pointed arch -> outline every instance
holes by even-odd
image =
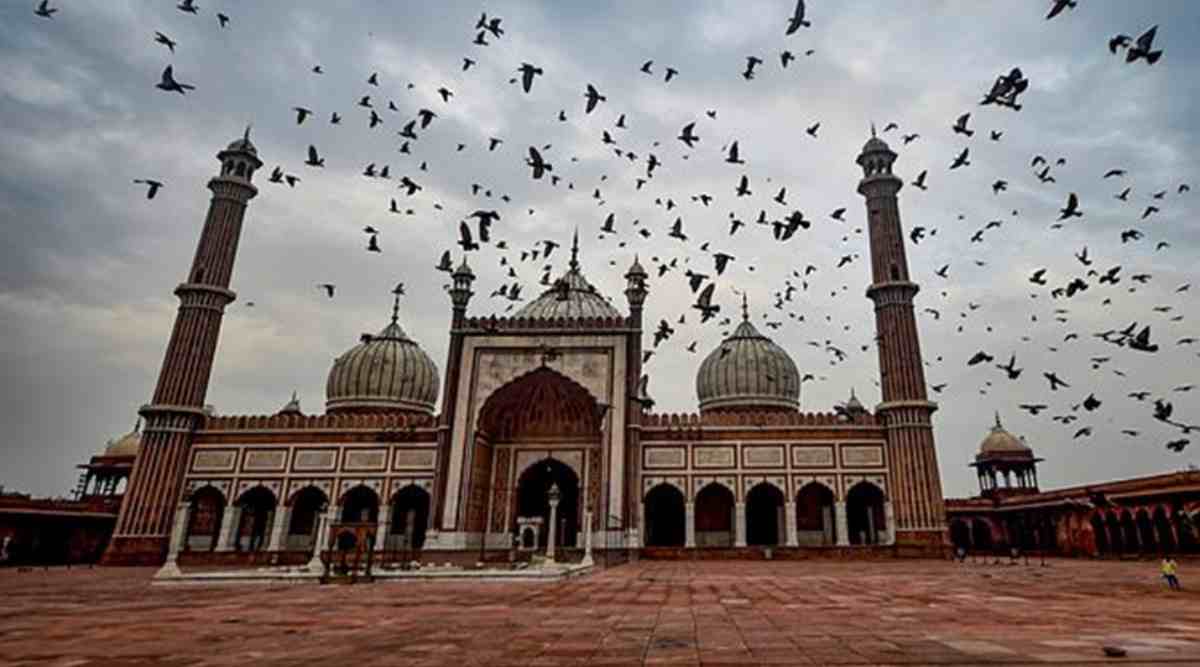
[[[491,393],[483,403],[475,430],[492,442],[512,441],[518,438],[564,436],[596,436],[600,430],[600,413],[597,399],[585,388],[570,378],[549,367],[541,367],[512,380]]]

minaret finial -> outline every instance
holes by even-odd
[[[398,312],[400,295],[400,291],[393,291],[394,298],[391,322],[395,326],[398,322]]]
[[[249,138],[252,125],[251,124],[247,124],[244,134],[244,141],[249,141]]]
[[[579,267],[578,258],[579,245],[578,242],[578,228],[576,227],[573,238],[570,263],[569,266],[572,271],[577,271]]]
[[[995,428],[997,429],[1001,429],[1002,427],[998,410],[996,411],[995,412]]]
[[[872,138],[876,138],[877,137],[876,132],[876,127],[874,122],[872,121],[870,126],[871,128],[871,134]]]
[[[744,322],[749,321],[748,302],[746,291],[742,291],[742,313]]]

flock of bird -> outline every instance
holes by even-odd
[[[591,192],[590,198],[601,211],[596,222],[580,221],[584,231],[615,245],[618,253],[638,252],[649,261],[652,281],[683,280],[695,301],[653,325],[652,341],[642,360],[647,363],[686,331],[685,327],[716,326],[724,338],[737,323],[737,312],[723,311],[719,297],[732,289],[727,271],[734,266],[751,274],[750,279],[770,281],[774,300],[760,317],[769,330],[779,330],[789,319],[798,327],[806,321],[797,297],[861,258],[859,252],[845,251],[831,267],[808,263],[756,278],[758,267],[721,248],[719,240],[749,233],[762,234],[757,243],[790,243],[817,224],[842,227],[842,243],[854,243],[859,250],[867,251],[862,227],[848,227],[847,205],[811,220],[789,199],[787,186],[762,180],[746,170],[747,153],[737,140],[713,140],[717,115],[715,108],[682,125],[673,143],[637,137],[635,116],[591,81],[579,83],[579,107],[559,110],[552,118],[566,123],[569,114],[609,114],[616,119],[595,140],[605,153],[613,154],[613,168],[639,192],[645,192],[665,224],[620,219],[602,191],[609,175],[586,184],[573,179],[571,166],[580,161],[556,152],[551,144],[525,146],[515,159],[502,137],[489,137],[485,151],[513,167],[521,164],[539,187],[563,188],[572,194]],[[488,297],[501,300],[506,313],[532,298],[529,289],[561,289],[553,261],[565,256],[554,251],[567,242],[548,238],[519,248],[504,238],[505,223],[516,205],[507,193],[494,197],[504,204],[484,204],[457,219],[457,251],[447,247],[432,268],[449,274],[457,264],[454,255],[488,253],[507,277]],[[416,203],[431,197],[425,193],[425,175],[432,169],[427,158],[415,164],[422,138],[440,131],[439,120],[454,102],[455,91],[443,85],[435,91],[442,107],[419,108],[406,119],[394,101],[386,98],[378,71],[363,74],[363,92],[352,106],[362,109],[364,129],[396,128],[398,151],[408,165],[394,178],[391,165],[376,160],[362,167],[363,178],[396,183],[396,193],[385,198],[380,207],[392,215],[418,215]],[[1155,305],[1144,319],[1095,332],[1070,332],[1048,350],[1058,355],[1085,336],[1120,349],[1088,358],[1094,372],[1108,369],[1115,377],[1128,378],[1118,362],[1137,366],[1146,362],[1132,355],[1154,355],[1163,345],[1188,346],[1200,339],[1156,340],[1159,324],[1147,320],[1164,315],[1171,323],[1183,320],[1174,305]],[[1096,260],[1084,246],[1075,253],[1076,268],[1040,267],[1028,276],[1031,299],[1051,299],[1054,321],[1062,325],[1070,323],[1068,301],[1089,290],[1107,290],[1100,307],[1111,306],[1125,277],[1123,265],[1091,268]],[[1042,370],[1045,391],[1089,391],[1075,403],[1023,402],[1018,407],[1035,417],[1046,410],[1076,438],[1093,436],[1095,426],[1088,417],[1114,398],[1096,395],[1111,390],[1119,381],[1067,378],[1053,369]],[[718,159],[730,170],[728,192],[668,193],[655,186],[656,170],[678,168],[693,157]],[[1120,398],[1149,404],[1148,414],[1181,437],[1171,439],[1165,445],[1176,452],[1189,444],[1186,436],[1200,427],[1174,415],[1170,396],[1159,396],[1139,387],[1129,387]],[[974,374],[991,367],[1000,372],[995,379],[1018,382],[1023,372],[1011,341],[987,341],[965,362]],[[463,45],[473,52],[461,59],[461,71],[466,74],[487,56],[487,47],[506,36],[503,18],[482,14],[473,26],[464,26]],[[978,104],[1020,112],[1030,83],[1019,67],[998,75]],[[1191,189],[1186,183],[1153,190],[1136,223],[1119,234],[1122,245],[1161,233],[1140,227],[1169,203]],[[976,132],[971,110],[939,129],[963,144],[943,168],[946,173],[971,167]],[[1113,55],[1125,48],[1127,63],[1155,65],[1164,53],[1154,48],[1157,25],[1135,39],[1122,33],[1111,38],[1107,46]],[[857,353],[868,353],[880,340],[854,345],[845,342],[852,327],[843,324],[839,332],[806,343],[827,355],[831,367]],[[1073,192],[1063,193],[1064,203],[1049,231],[1084,222],[1089,204]],[[1056,182],[1055,169],[1066,168],[1066,157],[1032,156],[1028,178],[1047,188]],[[311,104],[278,111],[293,114],[296,127],[327,117],[330,125],[339,125],[352,118],[343,110],[318,111]],[[531,96],[544,76],[546,66],[522,61],[508,83]],[[685,219],[688,211],[727,206],[728,229],[697,228]],[[783,40],[796,39],[802,29],[812,29],[804,0],[797,1],[791,16],[779,17]],[[658,65],[649,58],[632,73],[661,78],[663,85],[685,76],[680,68]],[[178,80],[171,64],[164,68],[157,89],[179,94],[198,92],[196,85]],[[302,186],[298,169],[274,165],[267,182],[287,189]],[[385,233],[372,224],[363,228],[366,253],[383,253]],[[315,176],[327,161],[315,143],[308,143],[302,164]],[[986,243],[990,234],[1010,222],[997,217],[969,234],[970,244]],[[915,246],[938,237],[938,227],[910,225],[907,239]],[[764,54],[747,56],[740,77],[750,83],[769,59]],[[734,207],[757,192],[775,193],[754,215]],[[940,178],[937,167],[922,169],[910,185],[923,192]],[[904,146],[922,138],[919,132],[904,133],[895,121],[882,126],[882,136],[894,132]],[[1050,0],[1049,20],[1062,16],[1078,4],[1072,0]],[[942,321],[947,306],[922,308],[923,326]],[[493,187],[472,183],[469,196],[479,201],[493,200]],[[862,283],[861,267],[829,293],[832,298],[848,290],[848,283]],[[165,184],[149,177],[138,180],[152,200]],[[962,333],[968,318],[984,305],[970,300],[955,330]],[[1129,283],[1145,285],[1154,278],[1151,271],[1136,271],[1127,276]],[[823,381],[827,376],[807,373],[802,378],[777,378],[783,384]],[[783,43],[778,56],[780,70],[798,59]],[[167,34],[155,31],[154,41],[174,53],[177,43]],[[1003,197],[1012,178],[992,182],[990,197]],[[932,281],[950,281],[951,263],[932,271]],[[59,11],[42,0],[34,12],[47,20]],[[316,287],[328,299],[335,298],[336,284],[321,281]],[[1102,180],[1127,178],[1127,171],[1116,167],[1103,173]],[[1135,186],[1124,187],[1112,197],[1126,205]],[[178,9],[194,16],[199,10],[192,0],[181,0]],[[803,129],[811,140],[819,140],[820,121]],[[1002,142],[1004,131],[990,129],[984,137],[990,142]],[[935,375],[944,361],[941,354],[926,362]],[[697,340],[676,344],[688,353],[696,354]],[[935,396],[949,389],[947,382],[929,384]],[[1155,240],[1155,253],[1170,248],[1170,241]],[[220,28],[228,28],[231,18],[216,14]],[[980,394],[994,386],[990,378],[983,378]],[[320,76],[325,72],[319,63],[306,74]],[[1126,427],[1121,432],[1135,438],[1142,431]],[[1194,388],[1189,383],[1173,389],[1181,394]],[[456,143],[455,153],[469,149],[470,143]],[[1174,291],[1183,295],[1191,285],[1181,285]],[[827,314],[824,325],[837,326]]]

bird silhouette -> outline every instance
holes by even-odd
[[[792,15],[789,19],[785,35],[790,35],[794,33],[802,27],[811,27],[811,23],[805,19],[806,9],[804,0],[798,0]]]
[[[168,65],[161,74],[160,82],[156,86],[158,89],[170,92],[178,92],[185,95],[187,90],[194,90],[196,86],[177,82],[173,75],[173,66]]]
[[[159,181],[150,179],[136,179],[132,182],[136,184],[142,184],[148,186],[146,195],[146,199],[153,199],[156,195],[159,189],[163,187],[163,183]]]

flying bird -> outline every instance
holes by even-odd
[[[971,115],[969,112],[960,116],[952,126],[953,131],[958,134],[963,134],[969,137],[973,136],[975,132],[967,128],[967,125]]]
[[[1126,53],[1126,62],[1131,63],[1141,58],[1146,60],[1148,65],[1152,65],[1158,61],[1162,54],[1161,50],[1156,51],[1152,49],[1153,41],[1155,37],[1157,29],[1157,24],[1138,37],[1134,45],[1130,46]]]
[[[589,114],[592,112],[599,102],[608,100],[607,98],[599,93],[592,84],[588,83],[584,97],[588,98],[584,112]]]
[[[517,70],[522,73],[522,86],[525,93],[530,93],[535,75],[541,75],[545,73],[542,68],[534,66],[528,63],[522,63],[521,67]]]
[[[159,181],[150,179],[136,179],[132,182],[136,184],[142,184],[148,186],[146,197],[148,199],[153,199],[159,190],[163,185],[163,183]]]
[[[310,144],[308,148],[308,158],[305,163],[306,165],[314,167],[325,167],[325,160],[319,156],[316,147]]]
[[[167,46],[170,51],[174,54],[177,42],[171,39],[161,32],[155,31],[155,42]]]
[[[534,179],[541,179],[544,173],[552,170],[552,165],[544,161],[540,153],[534,146],[529,147],[529,156],[526,160],[527,165],[532,168],[532,175]]]
[[[1052,19],[1064,11],[1068,7],[1072,9],[1076,7],[1076,0],[1051,0],[1052,6],[1046,18],[1046,21]]]
[[[800,27],[811,27],[811,22],[805,19],[806,9],[805,0],[798,0],[792,16],[789,18],[786,30],[785,35],[790,35],[796,32]]]
[[[49,19],[53,18],[53,14],[59,11],[58,8],[50,7],[48,0],[41,0],[34,12],[37,16]]]
[[[170,92],[173,91],[182,94],[186,94],[186,90],[194,90],[196,86],[180,83],[175,80],[173,76],[173,66],[168,65],[162,73],[160,82],[156,86],[158,89]]]

